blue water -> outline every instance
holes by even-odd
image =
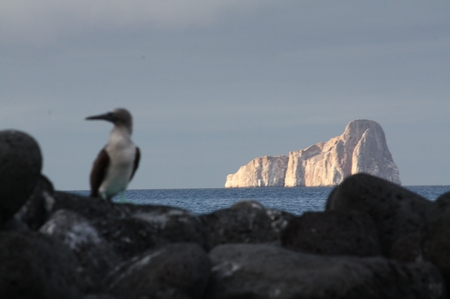
[[[289,212],[298,215],[300,215],[307,211],[323,211],[325,208],[326,200],[333,187],[298,187],[292,188],[270,187],[268,188],[227,188],[205,189],[153,189],[127,190],[125,194],[126,201],[138,204],[148,204],[172,206],[182,208],[190,211],[196,214],[202,214],[209,213],[216,210],[226,208],[237,202],[245,200],[254,200],[259,202],[267,208],[272,208]],[[430,200],[434,200],[442,194],[450,191],[450,185],[444,186],[404,186],[408,189]],[[89,191],[71,191],[78,194],[87,196]],[[114,200],[120,200],[117,196]]]

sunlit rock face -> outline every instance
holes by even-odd
[[[388,149],[385,136],[381,127],[376,122],[374,126],[375,127],[365,130],[360,139],[353,152],[351,174],[362,173],[366,173],[383,178],[394,183],[401,184],[398,168],[394,162],[391,154]]]
[[[288,157],[284,156],[273,157],[267,156],[255,159],[246,165],[241,167],[237,173],[228,175],[225,187],[255,187],[278,186],[292,187],[299,186],[332,186],[340,183],[351,174],[366,173],[385,179],[394,183],[400,184],[399,172],[388,149],[384,132],[380,125],[374,121],[361,119],[350,122],[342,135],[333,138],[326,142],[321,142],[302,150],[290,152]]]
[[[278,156],[274,157],[268,156],[263,156],[253,160],[246,165],[241,167],[235,174],[231,174],[227,176],[227,180],[225,186],[226,188],[249,187],[280,187],[284,186],[284,179],[288,162],[288,156]]]

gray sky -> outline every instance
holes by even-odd
[[[142,150],[141,166],[129,188],[134,189],[224,187],[226,176],[254,158],[265,155],[284,155],[341,134],[350,120],[365,118],[379,122],[385,131],[389,148],[399,169],[402,182],[406,185],[450,184],[450,1],[339,1],[189,0],[87,1],[36,0],[30,1],[0,0],[0,129],[14,128],[27,132],[38,140],[44,156],[44,172],[59,190],[86,190],[92,162],[107,139],[112,124],[104,122],[88,122],[83,118],[119,107],[127,107],[134,116],[134,141]]]

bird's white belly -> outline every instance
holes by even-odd
[[[100,194],[104,194],[108,197],[113,196],[120,192],[124,191],[126,189],[134,167],[135,151],[136,151],[134,145],[124,149],[117,150],[111,149],[107,149],[108,153],[110,156],[110,164],[107,170],[105,179],[101,185],[99,189]]]

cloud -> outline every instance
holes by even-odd
[[[245,1],[235,0],[134,0],[130,1],[112,0],[98,0],[94,1],[86,0],[69,1],[63,0],[35,0],[31,1],[19,0],[5,0],[0,3],[0,37],[2,41],[14,44],[30,44],[42,46],[55,41],[59,36],[77,34],[86,30],[114,30],[126,28],[143,28],[147,27],[170,30],[184,28],[191,26],[205,26],[217,20],[221,13],[228,11],[244,11],[256,6],[268,3],[268,1],[256,0]]]

